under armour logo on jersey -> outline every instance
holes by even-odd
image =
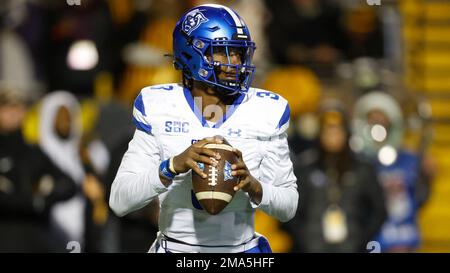
[[[182,28],[184,32],[190,35],[190,33],[196,29],[202,24],[208,21],[208,19],[197,9],[196,9],[186,15],[185,19],[182,24]]]
[[[233,131],[232,128],[229,128],[228,131],[228,136],[233,136],[240,137],[241,135],[241,129],[240,129]]]

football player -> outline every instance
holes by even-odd
[[[258,208],[281,221],[288,221],[295,215],[298,201],[297,186],[289,154],[286,131],[289,124],[290,111],[287,101],[276,93],[250,87],[255,70],[252,61],[255,45],[242,18],[230,8],[219,5],[201,5],[190,10],[178,21],[173,32],[174,67],[182,72],[183,84],[167,84],[145,87],[134,102],[133,120],[137,129],[124,156],[111,189],[110,206],[117,215],[121,216],[143,207],[156,197],[160,199],[159,233],[149,252],[249,252],[254,253],[271,252],[270,247],[264,236],[254,232],[254,211]],[[241,180],[235,188],[236,194],[226,208],[217,215],[210,215],[201,207],[192,190],[192,171],[206,177],[196,163],[216,165],[220,156],[203,145],[210,143],[221,143],[223,138],[214,136],[222,136],[234,147],[240,161],[232,166],[232,174]]]

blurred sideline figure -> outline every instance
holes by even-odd
[[[39,132],[39,144],[42,149],[54,163],[61,170],[72,178],[77,184],[79,188],[84,178],[84,171],[80,160],[78,148],[81,136],[81,130],[80,126],[74,119],[79,113],[79,107],[76,98],[68,92],[55,92],[43,98],[40,111]],[[55,207],[52,211],[52,217],[55,222],[68,236],[68,240],[72,240],[82,242],[84,227],[84,209],[85,205],[83,197],[79,193],[69,200]]]
[[[350,133],[349,121],[343,107],[339,102],[332,100],[323,104],[319,112],[319,134],[315,148],[305,151],[298,156],[295,166],[295,173],[299,180],[300,193],[299,206],[299,211],[293,221],[286,224],[287,229],[291,232],[295,241],[294,252],[364,252],[367,244],[378,232],[386,216],[382,191],[376,178],[374,167],[366,161],[356,156],[351,150],[348,144]]]
[[[386,93],[378,92],[371,92],[360,98],[355,105],[354,116],[354,122],[355,136],[354,140],[355,148],[371,158],[376,164],[378,177],[384,191],[388,215],[388,219],[384,224],[381,232],[376,239],[380,243],[382,252],[407,252],[414,251],[420,244],[420,232],[416,221],[418,210],[428,197],[430,180],[432,176],[431,170],[426,168],[419,155],[406,150],[402,147],[404,122],[401,108],[394,98]]]
[[[69,200],[56,206],[52,211],[52,218],[57,226],[61,228],[67,237],[67,241],[78,241],[86,251],[100,251],[101,239],[95,230],[106,222],[108,211],[105,201],[105,192],[104,187],[99,180],[95,161],[90,160],[89,148],[82,138],[81,124],[78,119],[80,115],[80,107],[76,97],[65,91],[55,91],[44,97],[40,108],[39,135],[39,144],[45,152],[58,168],[71,177],[78,184],[78,191],[76,196]]]
[[[1,86],[0,91],[0,252],[59,252],[64,251],[66,244],[65,240],[58,231],[51,228],[49,216],[51,209],[61,201],[66,200],[73,196],[76,190],[74,181],[60,171],[42,152],[38,147],[33,147],[26,144],[22,136],[21,127],[26,110],[24,99],[12,89]]]
[[[42,29],[42,21],[44,21],[40,16],[40,12],[37,7],[36,3],[29,3],[33,1],[21,1],[3,0],[0,5],[0,81],[15,85],[15,92],[19,92],[28,99],[36,99],[43,90],[41,72],[39,69],[41,64],[37,62],[37,52],[42,53],[43,49],[38,42]]]

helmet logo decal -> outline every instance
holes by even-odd
[[[196,29],[202,24],[208,21],[208,19],[197,9],[196,9],[187,14],[182,24],[182,30],[189,35],[190,35],[190,33]]]

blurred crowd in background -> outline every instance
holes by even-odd
[[[145,208],[121,218],[115,217],[108,206],[109,190],[134,129],[131,119],[132,102],[143,86],[181,81],[180,73],[173,69],[170,57],[164,55],[172,50],[172,31],[180,15],[191,7],[206,2],[194,0],[91,0],[69,1],[43,0],[8,0],[0,2],[0,251],[43,252],[67,252],[67,242],[80,242],[81,252],[146,252],[156,236],[159,204],[155,201]],[[236,10],[245,20],[257,45],[254,60],[257,70],[253,86],[275,91],[289,100],[291,111],[289,139],[300,196],[297,216],[288,223],[280,223],[258,211],[256,217],[256,230],[266,235],[276,252],[367,252],[368,241],[376,241],[384,252],[414,252],[421,248],[421,231],[417,219],[421,208],[429,199],[437,163],[426,153],[431,137],[427,125],[431,115],[427,105],[404,87],[402,80],[402,53],[400,1],[383,1],[382,6],[369,6],[365,0],[282,0],[239,0],[235,1],[206,1],[227,5]]]

